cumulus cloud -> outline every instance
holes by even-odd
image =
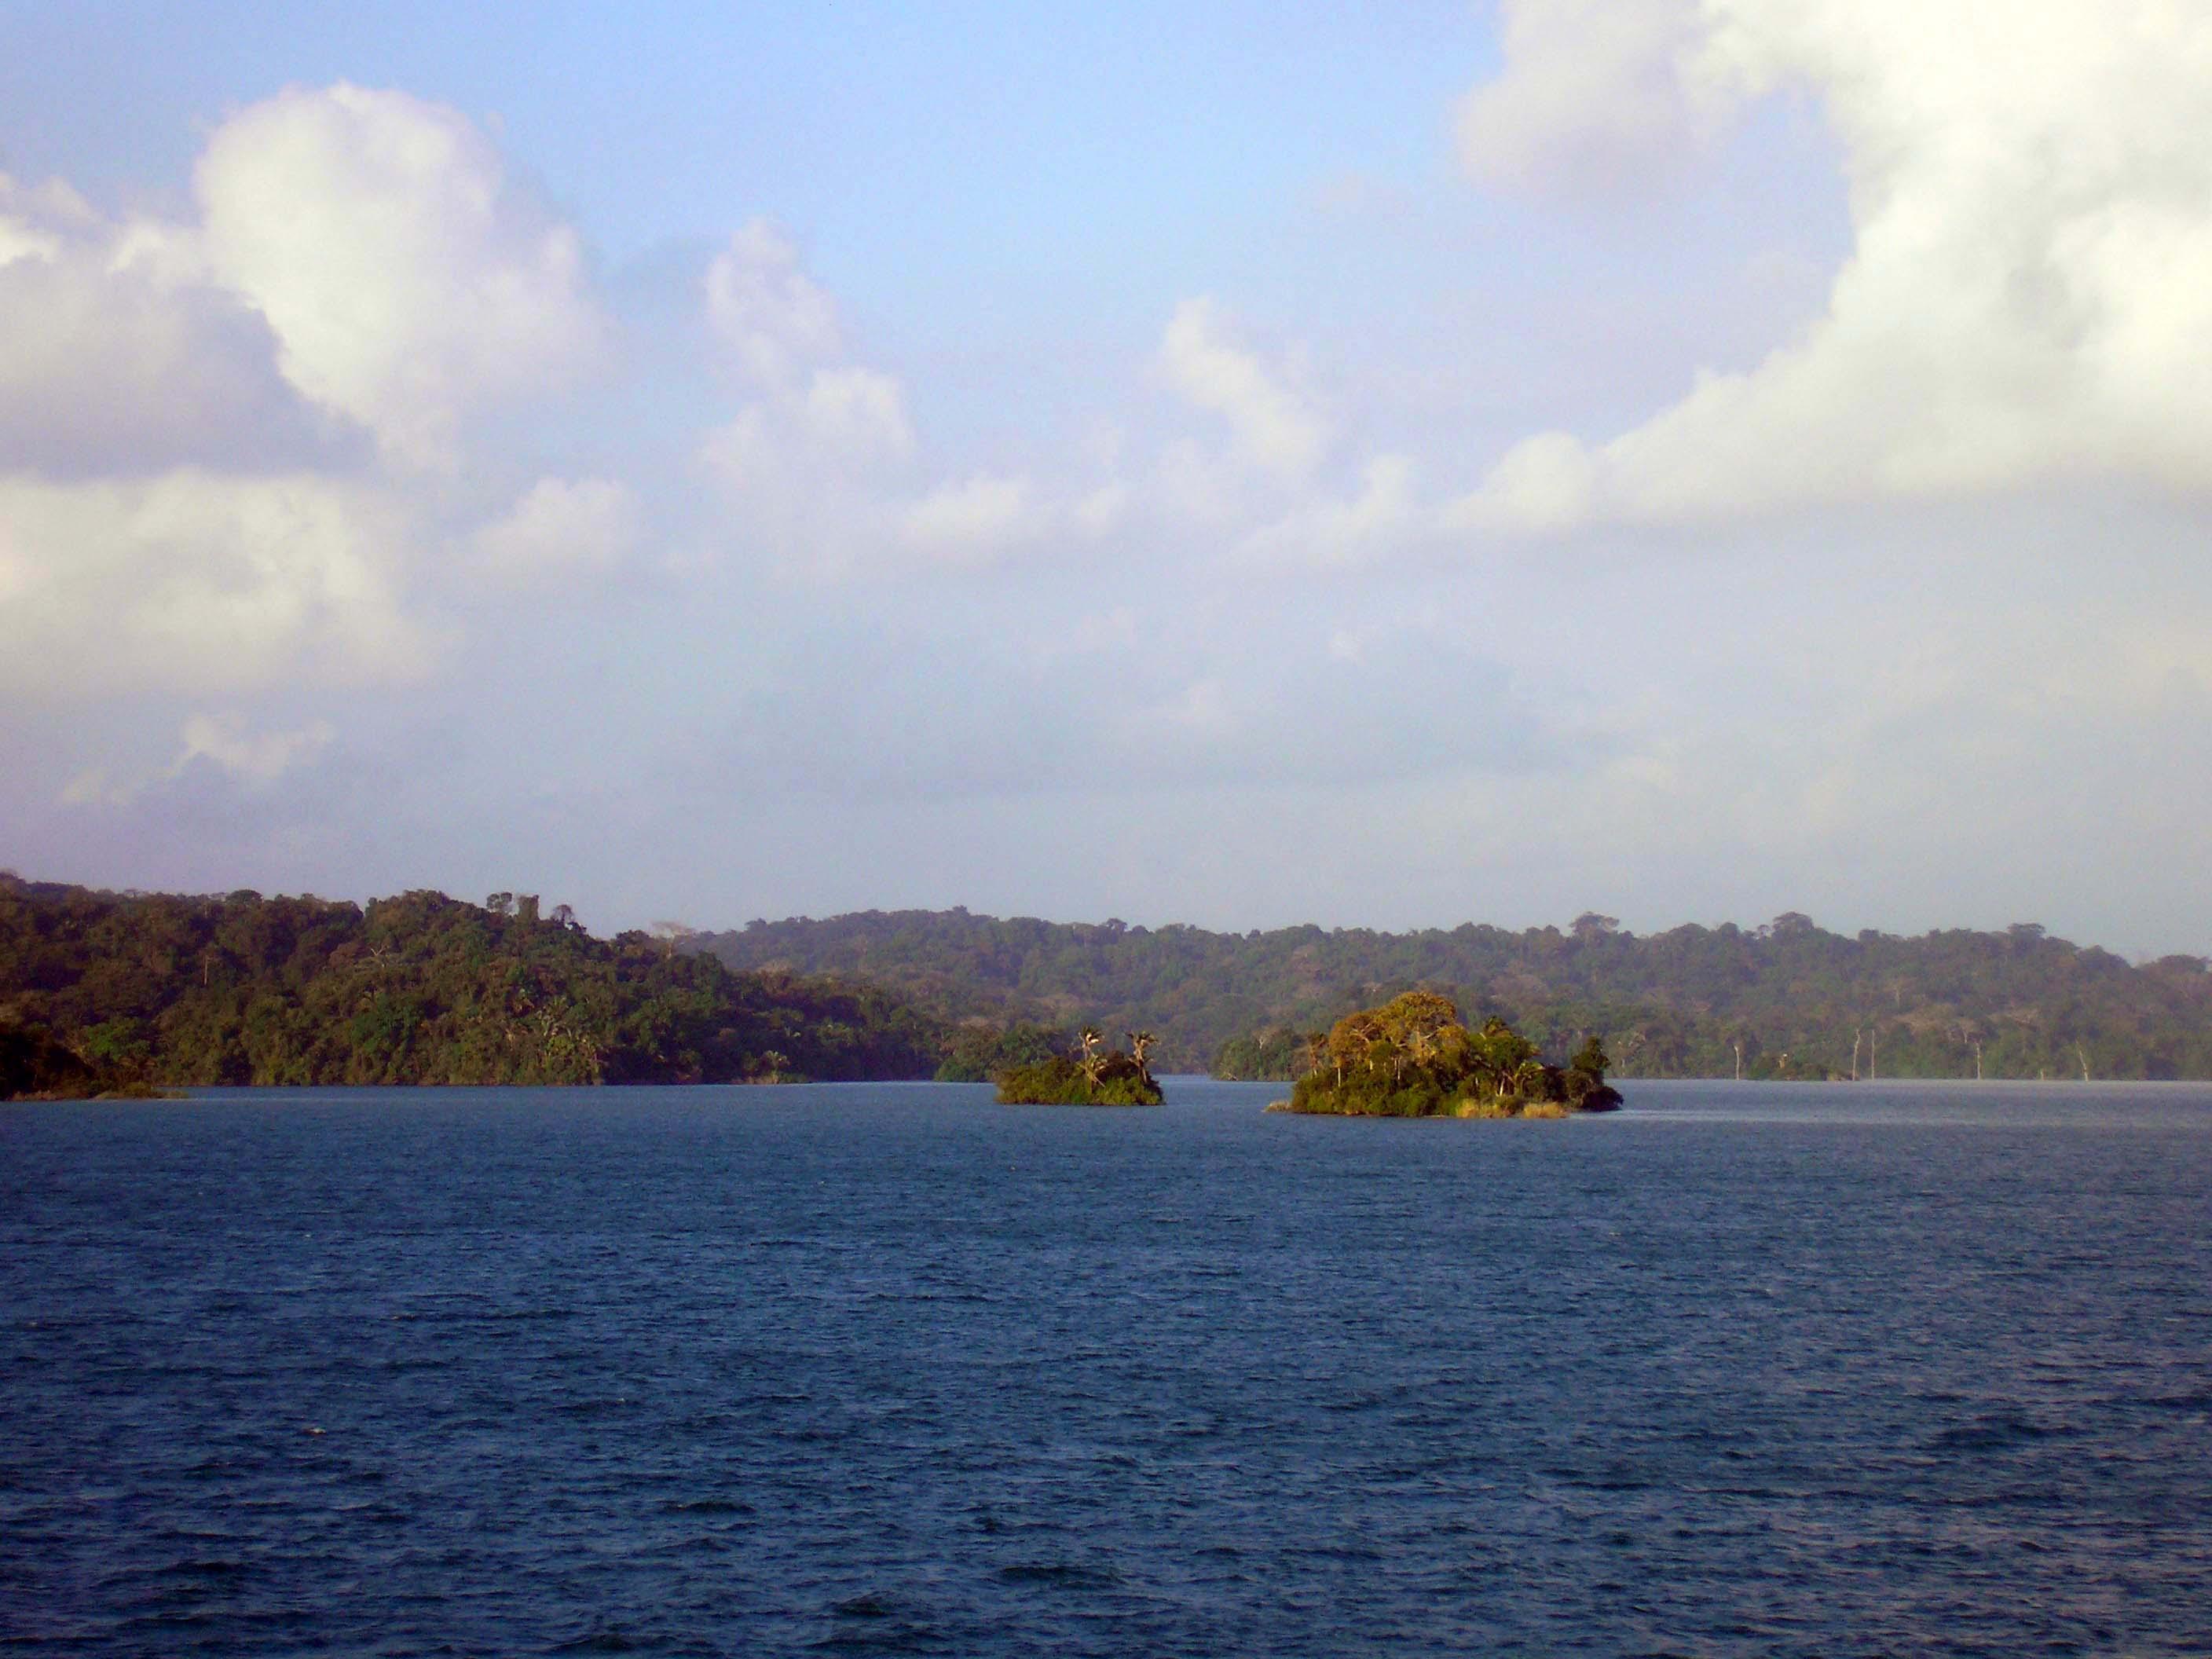
[[[763,221],[744,228],[709,268],[704,291],[708,320],[754,383],[751,401],[700,441],[698,460],[716,487],[725,510],[724,538],[793,573],[837,580],[859,569],[955,568],[994,562],[1064,523],[1101,535],[1120,519],[1123,492],[1095,491],[1072,507],[1042,499],[1025,476],[985,471],[933,483],[918,478],[918,444],[902,383],[893,374],[846,361],[834,301],[804,273],[787,240]]]
[[[2212,488],[2212,152],[2197,139],[2212,83],[2212,15],[2159,0],[2021,0],[2002,9],[1965,0],[1705,0],[1686,44],[1677,0],[1617,0],[1614,40],[1636,42],[1642,63],[1559,96],[1554,46],[1509,63],[1504,79],[1476,97],[1490,111],[1542,105],[1527,129],[1555,147],[1576,131],[1618,135],[1622,79],[1743,99],[1787,88],[1816,94],[1844,147],[1856,241],[1815,323],[1747,373],[1707,374],[1674,406],[1606,443],[1541,434],[1509,453],[1456,515],[1462,524],[1557,529],[1594,520],[1678,520],[1767,511],[1801,504],[1983,493],[2071,479],[2125,479],[2192,494]],[[1522,0],[1513,40],[1549,43],[1588,9],[1578,0]]]
[[[1241,456],[1249,463],[1275,474],[1296,477],[1310,471],[1327,451],[1331,434],[1328,422],[1314,401],[1297,388],[1289,376],[1237,339],[1231,325],[1212,298],[1202,296],[1183,301],[1172,314],[1162,343],[1158,364],[1169,385],[1189,403],[1226,421]]]
[[[763,554],[786,568],[831,576],[847,572],[887,538],[891,495],[909,469],[915,443],[901,386],[895,378],[858,367],[817,369],[802,388],[785,390],[748,404],[734,419],[708,434],[699,447],[700,462],[717,487],[727,515],[724,531],[747,550]]]
[[[771,386],[788,385],[806,368],[841,356],[842,343],[836,303],[799,267],[796,248],[773,224],[758,217],[744,226],[711,263],[705,279],[707,314],[711,327],[751,377]]]
[[[634,491],[619,481],[599,478],[569,480],[550,477],[539,479],[505,515],[478,530],[471,539],[471,550],[479,568],[501,580],[520,582],[562,579],[611,570],[633,554],[641,537],[641,512]]]
[[[962,482],[943,485],[904,508],[900,527],[906,544],[926,554],[955,562],[978,562],[999,555],[1035,532],[1038,526],[1027,482],[1020,477],[979,475]]]
[[[1563,189],[1579,193],[1608,193],[1646,178],[1671,161],[1686,142],[1708,133],[1724,112],[1725,98],[1698,52],[1703,41],[1698,0],[1504,0],[1499,13],[1508,73],[1468,94],[1457,112],[1456,134],[1462,160],[1473,176],[1492,187]]]
[[[30,190],[0,176],[0,469],[29,469],[52,476],[155,470],[191,463],[230,467],[291,465],[343,453],[343,434],[302,401],[277,370],[276,339],[264,319],[234,295],[211,285],[191,261],[162,257],[175,240],[150,227],[108,223],[61,185]]]
[[[1243,550],[1254,556],[1298,558],[1322,564],[1344,564],[1364,561],[1386,553],[1423,528],[1428,516],[1416,501],[1413,487],[1414,469],[1408,457],[1385,453],[1370,459],[1362,469],[1359,489],[1349,498],[1325,500],[1301,507],[1246,538]]]
[[[19,695],[110,695],[149,685],[226,690],[295,678],[363,683],[410,677],[426,666],[434,642],[430,630],[405,608],[392,574],[407,535],[395,508],[372,491],[310,475],[238,478],[185,468],[144,480],[58,484],[21,477],[0,478],[0,683]]]
[[[597,357],[607,327],[590,293],[580,239],[513,178],[494,143],[458,112],[402,94],[341,84],[323,90],[291,89],[234,114],[213,133],[196,169],[202,252],[210,273],[247,299],[276,332],[284,375],[307,396],[371,427],[391,457],[412,465],[451,465],[462,416],[483,404],[563,386]]]
[[[294,730],[254,729],[244,717],[234,712],[193,714],[184,722],[176,754],[164,768],[133,771],[127,766],[107,762],[85,768],[71,775],[59,794],[59,804],[68,806],[128,807],[150,793],[164,804],[174,803],[173,787],[200,764],[252,792],[264,792],[288,771],[326,747],[337,735],[331,723],[319,718]]]

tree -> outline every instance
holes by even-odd
[[[651,927],[652,936],[662,942],[666,955],[672,957],[682,945],[698,936],[698,930],[679,921],[665,920],[653,922]]]

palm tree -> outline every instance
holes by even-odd
[[[1078,1063],[1087,1080],[1094,1085],[1097,1085],[1103,1073],[1105,1059],[1097,1052],[1103,1042],[1103,1035],[1096,1026],[1086,1026],[1080,1030],[1079,1040],[1083,1052]]]
[[[1150,1080],[1151,1077],[1146,1061],[1149,1052],[1157,1046],[1158,1040],[1155,1035],[1148,1030],[1126,1032],[1130,1043],[1132,1055],[1140,1073],[1146,1079]]]

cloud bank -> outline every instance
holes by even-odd
[[[1462,106],[1462,155],[1479,179],[1528,187],[1579,183],[1699,141],[1727,111],[1778,91],[1814,99],[1843,145],[1855,242],[1816,322],[1747,373],[1709,374],[1669,409],[1602,443],[1555,431],[1531,437],[1504,457],[1454,515],[1463,527],[1555,531],[1595,522],[1685,522],[1832,502],[1923,499],[2109,478],[2196,494],[2212,487],[2212,150],[2196,140],[2212,68],[2212,15],[2155,0],[2021,0],[2001,7],[1973,0],[1711,0],[1696,8],[1672,0],[1520,0],[1506,8],[1507,69]]]
[[[1462,165],[1448,184],[1374,151],[1313,162],[1374,181],[1328,197],[1194,153],[1193,184],[1237,194],[1204,234],[1133,237],[1103,284],[1041,229],[1071,205],[1008,174],[946,176],[944,219],[822,204],[765,149],[653,192],[694,216],[607,269],[488,118],[351,84],[263,95],[212,122],[166,217],[40,183],[0,183],[0,834],[27,867],[111,881],[562,889],[598,917],[742,915],[906,901],[1217,921],[1538,920],[1595,907],[1646,922],[1812,907],[1827,921],[2013,921],[2013,892],[2105,893],[2144,938],[2212,925],[2196,854],[2212,694],[2212,577],[2203,574],[2212,164],[2193,139],[2212,82],[2203,22],[2180,7],[1949,0],[1521,0],[1504,7],[1505,73],[1462,100],[1392,111],[1405,150]],[[1785,107],[1825,122],[1846,175],[1809,151],[1747,169]],[[1004,262],[928,272],[986,222],[1022,224]],[[1819,234],[1770,198],[1737,196],[1747,176],[1818,202]],[[2118,837],[2132,857],[2082,876],[2081,846]],[[1746,304],[1759,270],[1784,274],[1788,303]]]

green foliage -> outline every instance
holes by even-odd
[[[574,927],[562,907],[542,920],[535,896],[495,895],[485,908],[421,891],[358,906],[304,896],[118,895],[0,877],[0,1021],[15,1031],[35,1030],[90,1077],[118,1085],[622,1083],[928,1077],[937,1067],[945,1040],[941,1023],[884,992],[775,970],[732,972],[710,957],[678,954],[640,932],[599,941]],[[10,1036],[5,1093],[52,1091],[64,1063],[26,1036]]]
[[[1156,929],[985,917],[958,909],[758,923],[693,942],[737,969],[776,966],[879,983],[950,1018],[1061,1024],[1079,1007],[1098,1010],[1110,1029],[1148,1028],[1159,1032],[1164,1069],[1195,1069],[1218,1060],[1224,1074],[1277,1074],[1258,1033],[1316,1030],[1407,989],[1431,988],[1482,1017],[1498,1015],[1557,1064],[1587,1035],[1599,1035],[1620,1077],[1733,1076],[1761,1078],[1852,1076],[1868,1077],[1986,1077],[2212,1078],[2212,975],[2201,957],[2173,957],[2140,967],[2024,925],[1998,933],[1951,930],[1907,939],[1874,933],[1840,937],[1793,913],[1759,928],[1685,927],[1641,938],[1592,913],[1569,931],[1474,927],[1395,934],[1304,927],[1237,935],[1173,925]]]
[[[1158,1105],[1164,1095],[1144,1062],[1146,1041],[1133,1041],[1133,1052],[1104,1049],[1094,1027],[1082,1033],[1079,1058],[1054,1054],[1037,1061],[1012,1065],[996,1075],[999,1101],[1003,1103],[1124,1106]],[[1145,1039],[1148,1034],[1131,1033],[1133,1039]]]
[[[994,1079],[1013,1067],[1036,1066],[1062,1055],[1073,1042],[1069,1033],[1022,1021],[1001,1028],[982,1020],[965,1022],[953,1034],[946,1056],[935,1072],[935,1080],[945,1082],[979,1082]]]
[[[0,1101],[30,1097],[82,1098],[104,1091],[112,1079],[43,1030],[9,1020],[0,1020]]]
[[[1611,1109],[1620,1098],[1604,1081],[1605,1054],[1595,1040],[1586,1042],[1565,1070],[1543,1064],[1533,1043],[1495,1018],[1473,1031],[1462,1024],[1450,1000],[1431,993],[1409,991],[1379,1006],[1349,1014],[1332,1028],[1311,1068],[1297,1079],[1286,1109],[1296,1112],[1410,1117],[1548,1115]]]
[[[1290,1081],[1303,1074],[1310,1064],[1309,1037],[1290,1026],[1276,1026],[1252,1035],[1232,1037],[1216,1048],[1210,1070],[1215,1079]]]

